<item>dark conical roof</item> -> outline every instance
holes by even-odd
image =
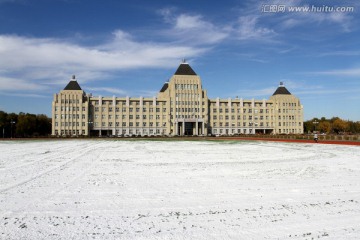
[[[65,90],[82,90],[80,86],[77,81],[73,80],[71,80],[64,89]]]
[[[65,90],[82,90],[80,86],[76,80],[76,79],[75,75],[73,75],[71,80],[70,81],[64,89]]]
[[[285,87],[281,81],[280,85],[276,90],[273,95],[291,95],[291,94]]]
[[[190,66],[188,63],[181,63],[177,70],[176,69],[175,75],[197,75],[194,71]]]

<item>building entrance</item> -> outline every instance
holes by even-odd
[[[195,136],[204,134],[204,124],[201,120],[201,122],[185,121],[180,121],[176,123],[176,126],[178,127],[174,128],[178,131],[176,131],[176,135],[183,135],[190,136],[195,135],[197,135]]]
[[[185,131],[184,135],[195,135],[193,134],[194,132],[194,123],[192,122],[185,122]]]

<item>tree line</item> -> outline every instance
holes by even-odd
[[[7,113],[3,111],[0,111],[0,129],[2,138],[21,137],[34,137],[47,136],[51,134],[51,118],[49,118],[43,114],[38,114],[38,115],[27,113],[20,112],[19,114],[11,113]]]
[[[348,120],[344,120],[338,117],[334,117],[330,119],[327,119],[324,117],[320,118],[314,118],[310,120],[304,122],[304,133],[309,133],[315,131],[322,133],[331,134],[360,134],[360,121],[355,122],[353,121]]]

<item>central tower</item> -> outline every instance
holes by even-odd
[[[201,79],[190,66],[189,64],[183,61],[178,68],[175,73],[171,78],[169,82],[165,83],[158,96],[159,99],[164,98],[170,99],[170,132],[176,135],[207,135],[208,113],[208,99],[206,91],[202,89]]]

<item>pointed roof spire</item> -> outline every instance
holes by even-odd
[[[72,75],[72,77],[70,81],[64,89],[65,90],[82,90],[76,79],[75,75]]]
[[[276,90],[273,95],[291,95],[291,94],[285,87],[283,82],[280,82],[280,84],[278,88]]]
[[[194,71],[186,61],[187,60],[183,59],[181,64],[179,66],[175,73],[175,75],[197,75]]]

